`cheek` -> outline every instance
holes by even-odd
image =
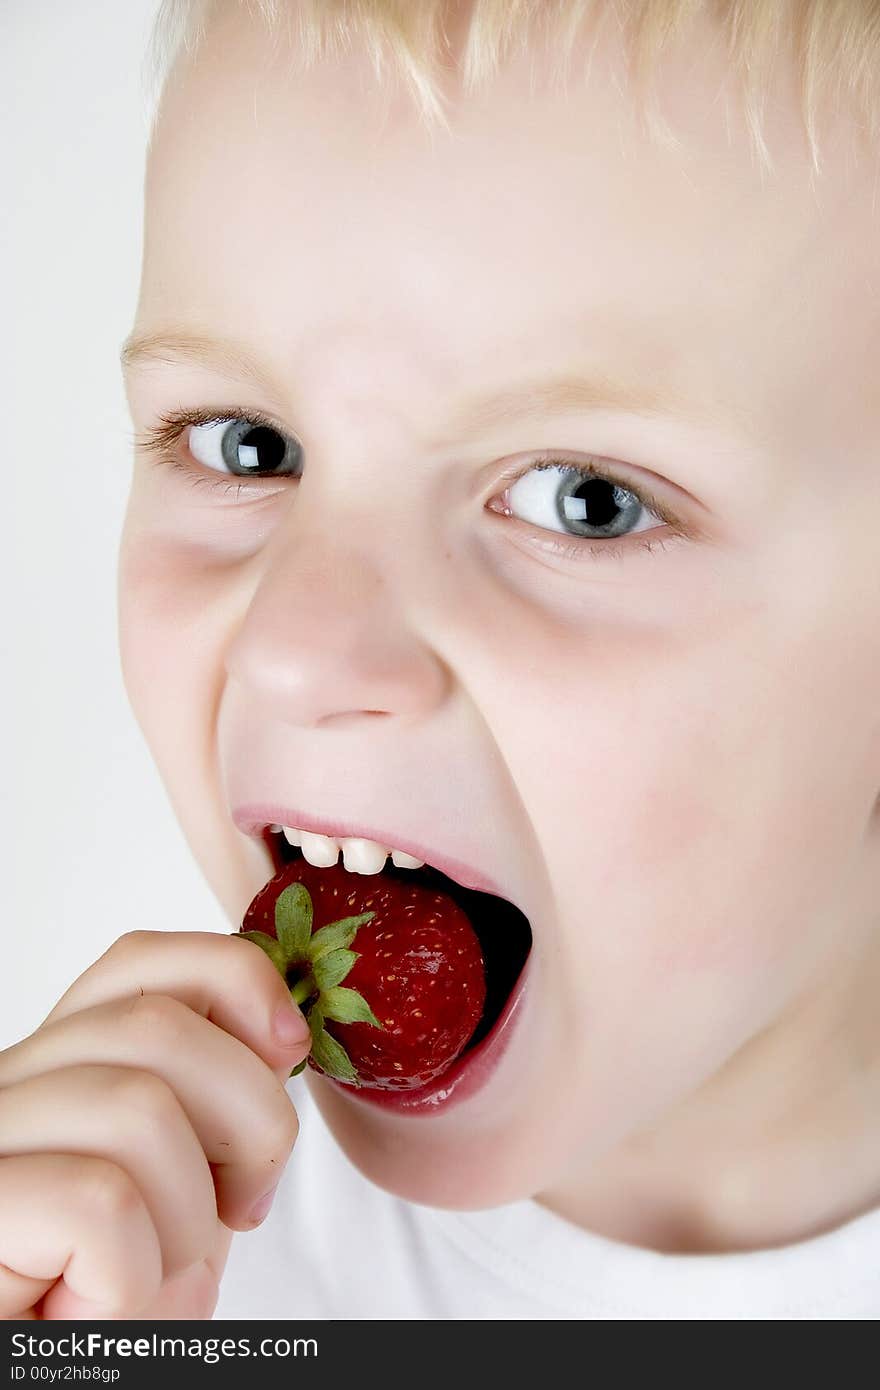
[[[155,736],[158,747],[179,728],[190,734],[193,721],[198,720],[203,729],[217,699],[230,627],[238,607],[230,567],[208,562],[201,548],[163,537],[128,520],[123,536],[119,569],[119,641],[124,680],[134,710],[147,735]]]
[[[231,919],[237,920],[266,871],[262,858],[233,830],[225,812],[225,798],[220,779],[216,737],[219,708],[224,686],[224,656],[241,604],[239,583],[233,583],[231,569],[206,563],[203,554],[127,525],[119,560],[119,641],[124,682],[134,714],[143,733],[187,841]]]
[[[218,697],[217,685],[230,632],[245,611],[254,537],[244,527],[231,525],[227,517],[220,523],[210,508],[181,498],[181,485],[158,479],[136,464],[121,541],[119,565],[119,639],[124,680],[135,712],[147,732],[158,709],[164,713],[156,732],[173,726],[172,714],[183,720],[198,706],[202,719]]]
[[[778,1017],[817,972],[853,914],[852,861],[861,833],[864,748],[846,749],[843,736],[822,737],[831,698],[827,642],[783,639],[744,607],[724,611],[722,631],[638,632],[593,625],[562,640],[525,625],[505,650],[517,711],[498,697],[492,723],[546,859],[554,903],[539,944],[557,1020],[583,1096],[583,1143],[625,1131],[706,1078],[746,1041]],[[797,648],[797,698],[793,699],[791,668]],[[845,723],[858,730],[858,707],[854,704]]]
[[[129,533],[124,537],[119,572],[119,637],[123,676],[131,704],[154,752],[160,755],[165,736],[173,737],[176,723],[186,720],[193,704],[198,702],[199,674],[204,665],[204,654],[197,621],[198,599],[202,586],[189,571],[179,551],[153,536]],[[186,702],[180,703],[179,692],[187,690]]]
[[[764,630],[745,606],[723,614],[723,632],[602,632],[595,626],[552,643],[532,632],[530,676],[524,665],[515,676],[520,715],[498,709],[499,742],[512,752],[513,773],[547,859],[561,930],[553,948],[567,977],[606,983],[619,1002],[637,991],[668,987],[670,974],[721,976],[730,982],[739,974],[744,987],[781,968],[790,985],[828,941],[858,829],[855,756],[818,734],[827,723],[827,673],[820,646],[804,685],[803,652],[815,648],[799,641],[798,700],[793,702],[790,673],[793,650],[774,632]]]

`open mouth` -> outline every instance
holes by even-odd
[[[421,887],[450,897],[467,916],[480,943],[485,963],[486,999],[480,1020],[468,1043],[447,1071],[429,1085],[409,1092],[406,1098],[395,1093],[393,1099],[412,1109],[418,1108],[420,1100],[436,1105],[436,1096],[448,1089],[448,1079],[453,1071],[459,1077],[475,1053],[483,1050],[500,1030],[510,1013],[532,945],[532,932],[528,919],[520,909],[504,898],[463,886],[428,863],[417,869],[397,867],[389,858],[380,873],[368,877],[412,883],[414,879]],[[289,843],[282,833],[266,825],[260,834],[272,858],[274,873],[303,857],[301,849]],[[364,1097],[382,1103],[390,1102],[392,1094],[380,1091],[364,1092]],[[360,880],[364,875],[352,875]]]

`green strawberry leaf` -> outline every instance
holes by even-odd
[[[313,919],[313,904],[307,888],[302,883],[294,883],[285,888],[278,896],[275,907],[275,922],[277,937],[286,955],[288,961],[304,953],[311,936]]]
[[[287,961],[282,945],[274,938],[265,933],[258,931],[250,931],[237,934],[259,946],[274,964],[283,978],[285,977]]]
[[[347,975],[358,958],[357,953],[341,948],[332,951],[318,958],[313,967],[313,975],[319,990],[328,990],[334,986],[339,985]]]
[[[312,1054],[315,1061],[322,1070],[335,1079],[356,1084],[358,1083],[358,1075],[344,1048],[322,1028],[313,1033]]]
[[[324,1017],[344,1024],[361,1022],[370,1024],[381,1029],[384,1027],[375,1016],[367,1002],[359,992],[350,988],[332,987],[322,993],[321,1007]]]
[[[359,927],[372,919],[376,915],[373,911],[341,919],[323,926],[310,937],[308,953],[313,963],[337,949],[350,947]]]
[[[290,1074],[290,1078],[291,1078],[301,1073],[306,1067],[308,1058],[306,1058],[299,1064],[293,1068]]]
[[[324,1028],[324,1018],[320,1002],[316,1002],[309,1010],[307,1016],[307,1020],[312,1037],[313,1045],[316,1036],[322,1032]]]

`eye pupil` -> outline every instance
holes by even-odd
[[[603,479],[588,479],[578,482],[573,491],[561,498],[564,514],[567,520],[579,521],[598,528],[605,528],[613,524],[622,508],[626,506],[627,491]]]
[[[264,426],[248,426],[235,447],[236,457],[234,461],[238,467],[250,474],[276,470],[283,462],[287,448],[285,440],[278,432]]]

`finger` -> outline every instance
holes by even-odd
[[[174,1273],[201,1259],[212,1244],[217,1218],[212,1174],[200,1144],[185,1113],[170,1087],[156,1075],[132,1068],[88,1065],[61,1069],[0,1090],[0,1154],[66,1153],[100,1157],[123,1169],[141,1193],[159,1236],[164,1274]]]
[[[0,1318],[14,1318],[28,1312],[60,1279],[63,1285],[53,1307],[61,1307],[66,1296],[100,1310],[95,1316],[117,1316],[136,1311],[157,1297],[161,1284],[162,1266],[159,1239],[143,1198],[129,1176],[120,1168],[104,1160],[90,1157],[40,1153],[0,1158]]]
[[[218,1237],[215,1249],[205,1260],[164,1282],[155,1301],[149,1304],[140,1316],[151,1321],[172,1320],[209,1319],[213,1316],[219,1295],[220,1282],[233,1233],[218,1225]]]
[[[47,1024],[0,1055],[0,1087],[9,1087],[65,1066],[108,1065],[136,1068],[161,1078],[179,1099],[214,1174],[218,1217],[234,1231],[254,1227],[253,1208],[277,1184],[297,1136],[296,1112],[281,1080],[249,1047],[170,996],[147,994],[93,1006]]]
[[[305,1056],[311,1041],[307,1024],[276,967],[258,946],[241,936],[196,932],[136,931],[122,937],[72,985],[44,1022],[48,1023],[82,1009],[142,993],[171,995],[247,1045],[285,1078],[294,1064]]]
[[[183,1320],[208,1320],[212,1317],[219,1295],[219,1283],[205,1260],[200,1262],[163,1282],[155,1302],[140,1316],[150,1321]]]

